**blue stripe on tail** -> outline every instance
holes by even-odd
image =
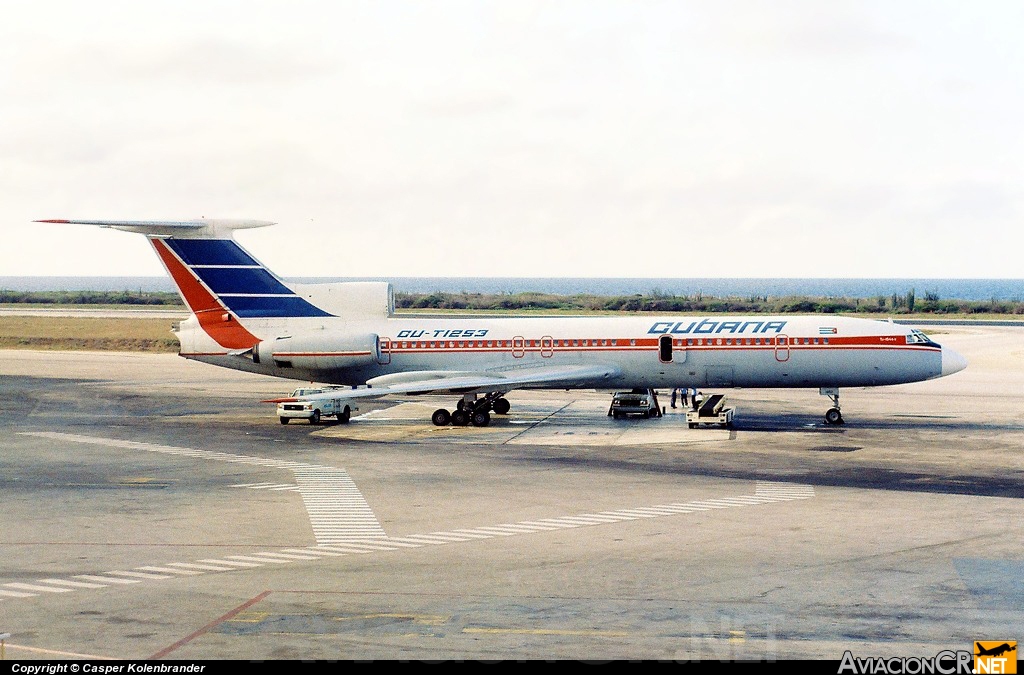
[[[239,317],[327,317],[332,315],[301,298],[245,251],[232,239],[187,239],[169,238],[164,240],[179,258],[186,264],[229,310]]]
[[[171,238],[164,241],[170,246],[186,265],[236,265],[263,266],[243,250],[234,240],[226,239],[179,239]]]
[[[293,295],[292,291],[264,269],[242,268],[200,268],[194,270],[215,294],[258,294]]]

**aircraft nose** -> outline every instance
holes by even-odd
[[[960,371],[966,368],[968,364],[966,358],[957,352],[947,347],[942,347],[941,375],[946,376]]]

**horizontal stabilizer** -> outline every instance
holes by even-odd
[[[83,219],[46,219],[33,221],[42,223],[94,225],[101,227],[154,236],[168,237],[211,238],[230,238],[232,230],[262,227],[276,224],[270,221],[237,219],[200,219],[180,221],[87,220]]]

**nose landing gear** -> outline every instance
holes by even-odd
[[[834,387],[821,387],[819,390],[820,395],[827,396],[832,400],[833,407],[827,410],[824,417],[826,424],[833,425],[839,425],[844,423],[841,412],[839,401],[839,389]]]

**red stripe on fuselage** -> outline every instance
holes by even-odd
[[[247,349],[257,344],[260,340],[246,330],[212,294],[199,281],[195,276],[177,257],[161,239],[150,238],[152,245],[168,271],[190,309],[196,316],[203,330],[222,347],[229,349]]]

